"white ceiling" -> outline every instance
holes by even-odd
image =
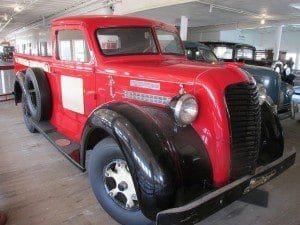
[[[34,22],[43,19],[43,17],[48,17],[54,15],[67,9],[78,5],[80,3],[88,1],[86,0],[66,0],[68,1],[60,0],[0,0],[0,24],[1,22],[0,31],[0,36],[4,36],[10,32],[26,25]],[[20,6],[23,10],[21,12],[17,12],[13,9],[17,6],[16,5]],[[8,19],[13,16],[13,19],[9,22],[5,20],[4,15],[8,15]],[[1,27],[2,27],[8,22],[8,25],[1,31]]]
[[[266,12],[267,25],[278,22],[287,23],[300,23],[300,10],[291,7],[291,4],[300,3],[300,0],[200,0],[187,3],[155,8],[153,9],[131,13],[131,15],[146,17],[165,21],[174,25],[180,25],[179,17],[182,15],[189,17],[189,26],[195,27],[246,22],[252,23],[255,22],[259,23],[262,18],[262,14]],[[93,3],[98,5],[103,3],[112,1],[114,0],[26,0],[0,0],[0,37],[5,36],[11,32],[33,23],[37,21],[41,21],[43,17],[46,18],[54,18],[73,8],[80,8],[80,13],[86,13],[91,12],[87,9],[86,5]],[[137,2],[133,0],[117,0],[122,1],[121,8]],[[20,12],[14,12],[15,5],[17,4],[25,8]],[[2,18],[6,14],[14,18],[8,23]],[[148,5],[155,1],[149,0],[140,0],[139,3],[141,5],[143,1]],[[210,14],[209,10],[209,4],[215,4],[216,6]],[[1,29],[6,23],[7,25],[1,32]],[[160,0],[155,3],[157,4],[164,1]]]
[[[300,24],[300,10],[292,7],[291,4],[300,3],[300,0],[221,0],[223,1],[213,0],[209,1],[198,1],[154,9],[130,14],[133,15],[159,19],[175,25],[179,25],[180,21],[179,19],[182,14],[189,18],[189,26],[193,27],[226,24],[245,22],[259,22],[263,17],[263,13],[266,14],[265,18],[267,22],[280,22],[299,21]],[[213,8],[211,14],[209,11],[210,6],[209,3],[219,6],[218,8]],[[222,8],[224,9],[217,9]]]

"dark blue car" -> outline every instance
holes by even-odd
[[[241,64],[240,68],[252,75],[259,84],[259,88],[264,88],[267,95],[271,98],[274,109],[278,114],[281,119],[290,118],[294,118],[295,106],[292,102],[293,89],[292,85],[282,81],[280,74],[279,74],[270,68],[245,64]],[[222,63],[210,48],[202,43],[186,41],[184,42],[187,56],[190,60],[192,60],[210,63]],[[232,52],[228,52],[225,48],[223,54],[228,62],[233,56]],[[247,54],[246,50],[243,54]]]

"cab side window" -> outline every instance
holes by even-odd
[[[90,58],[89,52],[87,46],[83,33],[79,30],[59,30],[57,34],[57,59],[64,61],[88,62],[89,62]]]

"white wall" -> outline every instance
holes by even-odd
[[[193,41],[224,41],[242,43],[249,44],[255,46],[259,50],[274,49],[275,45],[275,29],[268,30],[268,31],[260,29],[235,30],[218,31],[208,30],[210,31],[205,31],[190,29],[188,35],[188,40]],[[280,50],[285,51],[288,53],[296,53],[297,55],[295,65],[296,69],[300,69],[300,31],[283,31]]]
[[[188,40],[193,41],[219,41],[220,39],[220,33],[219,31],[215,31],[199,32],[193,32],[189,31],[188,34]]]
[[[222,31],[220,36],[220,40],[225,41],[232,41],[244,43],[253,45],[259,50],[274,49],[275,45],[275,31],[260,31],[256,29],[254,30],[231,31]],[[300,69],[300,31],[283,31],[282,36],[280,50],[289,53],[295,53],[297,56],[295,64],[296,69]],[[230,39],[230,32],[232,36]]]

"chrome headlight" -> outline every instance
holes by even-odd
[[[291,74],[291,68],[286,64],[284,65],[285,75],[288,76]]]
[[[257,86],[258,90],[258,94],[259,104],[261,105],[266,101],[267,97],[267,93],[265,88],[264,85],[258,83]]]
[[[271,97],[267,95],[267,93],[265,87],[261,84],[257,84],[258,92],[258,96],[259,104],[262,105],[265,103],[266,103],[272,107],[274,115],[275,113],[276,115],[278,111],[277,106],[278,105],[275,105]]]
[[[175,120],[178,125],[181,126],[185,126],[191,124],[196,118],[198,114],[198,104],[195,97],[189,94],[185,94],[174,97],[170,103],[170,107],[173,111]]]

